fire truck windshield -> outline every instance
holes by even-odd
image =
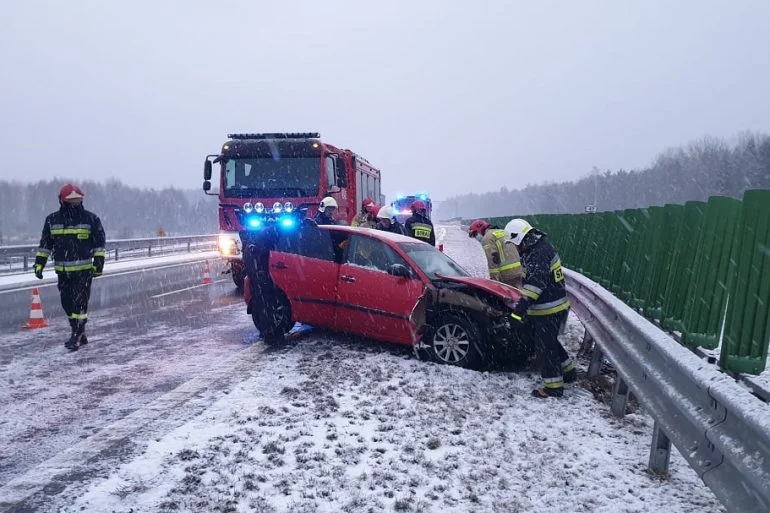
[[[229,197],[267,197],[271,198],[280,197],[305,197],[318,195],[321,181],[320,168],[321,163],[319,157],[284,157],[277,159],[269,158],[229,158],[225,165],[224,174],[224,196]]]

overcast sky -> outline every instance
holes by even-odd
[[[357,152],[382,169],[384,193],[428,191],[438,199],[458,193],[520,187],[527,183],[573,179],[590,173],[592,167],[629,169],[647,165],[659,151],[708,134],[729,137],[744,129],[770,131],[770,0],[706,1],[702,0],[574,1],[547,2],[430,0],[220,1],[42,2],[2,2],[0,9],[0,177],[32,180],[67,175],[83,180],[115,177],[134,185],[200,188],[204,155],[218,152],[229,131],[319,131],[325,141]]]

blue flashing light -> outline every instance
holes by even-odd
[[[396,196],[396,200],[400,200],[405,198],[405,195],[401,194],[399,194]]]
[[[292,228],[295,226],[296,222],[292,217],[283,217],[280,221],[281,226],[284,228]]]
[[[262,220],[256,217],[253,217],[247,220],[249,227],[253,228],[257,228],[261,227],[262,223]]]
[[[418,195],[418,198],[422,200],[428,200],[428,195],[424,193],[422,193]]]

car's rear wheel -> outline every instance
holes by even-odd
[[[454,311],[448,311],[438,315],[433,325],[434,327],[427,335],[428,340],[424,340],[431,360],[438,363],[476,369],[483,360],[481,349],[482,339],[481,332],[477,325],[465,313]]]
[[[287,298],[283,293],[279,293],[272,303],[261,308],[253,303],[255,299],[252,299],[251,312],[252,319],[266,344],[273,345],[282,344],[285,340],[285,334],[293,328],[293,323],[291,319],[291,308]]]

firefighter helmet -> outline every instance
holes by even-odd
[[[517,246],[521,244],[525,235],[534,228],[524,219],[516,218],[507,223],[504,229],[507,237]]]
[[[392,220],[397,214],[394,208],[386,205],[379,209],[377,216],[378,219],[385,219]]]
[[[335,199],[331,197],[328,196],[323,198],[319,206],[318,210],[322,212],[325,212],[326,208],[331,207],[331,208],[335,208],[339,207]]]
[[[478,235],[483,235],[486,230],[490,227],[489,223],[481,219],[479,219],[472,222],[469,228],[468,235],[472,238]]]
[[[420,200],[415,200],[411,205],[411,209],[413,213],[421,211],[427,211],[427,207],[425,203],[424,202]]]
[[[84,194],[81,189],[77,186],[73,184],[65,184],[60,190],[58,197],[60,202],[65,202],[74,203],[81,202],[84,198]]]

